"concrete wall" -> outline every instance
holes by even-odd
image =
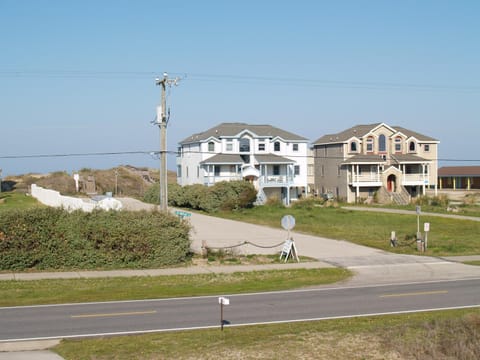
[[[120,210],[122,206],[121,202],[115,199],[109,198],[96,202],[87,202],[79,198],[70,197],[61,195],[58,191],[43,188],[32,183],[31,188],[31,195],[43,204],[53,207],[60,207],[65,209],[68,211],[82,210],[87,212],[91,212],[95,209],[112,210]]]

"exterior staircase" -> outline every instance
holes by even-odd
[[[257,192],[257,195],[256,200],[254,203],[254,205],[264,205],[266,202],[267,198],[265,192],[264,192],[262,187],[261,186]]]
[[[410,196],[404,187],[400,187],[400,188],[398,192],[388,192],[386,188],[385,187],[381,187],[377,194],[378,195],[378,199],[377,199],[379,203],[391,203],[399,205],[406,205],[410,203]]]

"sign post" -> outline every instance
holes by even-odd
[[[223,297],[219,297],[218,299],[220,306],[220,313],[221,327],[221,331],[223,331],[224,324],[223,313],[223,309],[224,305],[229,305],[230,303],[228,298]]]
[[[427,246],[428,237],[428,233],[430,230],[430,223],[424,223],[425,240],[425,242],[424,246],[425,250],[427,249],[428,245]]]
[[[280,254],[280,260],[285,255],[285,262],[287,262],[288,258],[291,256],[299,262],[298,253],[293,239],[290,235],[290,230],[294,228],[295,224],[295,218],[291,215],[284,215],[281,220],[281,224],[284,229],[288,231],[287,239],[284,244],[283,248]]]

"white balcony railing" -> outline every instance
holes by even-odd
[[[368,174],[351,174],[350,177],[349,182],[352,183],[377,183],[381,182],[381,175],[377,173],[370,173]]]
[[[219,182],[224,181],[228,181],[241,180],[243,179],[241,175],[237,174],[233,174],[231,175],[208,175],[204,176],[204,184],[207,185],[212,185]]]
[[[402,179],[403,185],[416,185],[427,184],[429,180],[429,176],[426,174],[418,173],[416,174],[403,174]]]
[[[265,186],[286,186],[293,183],[295,181],[294,180],[293,176],[279,175],[264,175],[259,177],[259,181],[260,185]]]

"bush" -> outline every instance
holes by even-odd
[[[252,184],[244,181],[232,181],[228,182],[220,182],[211,187],[207,187],[201,184],[189,185],[182,187],[176,184],[169,185],[168,190],[168,195],[169,205],[188,208],[210,212],[214,212],[220,210],[235,210],[252,207],[256,197],[257,193]],[[144,201],[158,204],[159,192],[157,183],[147,191],[144,197]]]
[[[189,254],[190,245],[189,238],[189,226],[175,216],[159,212],[114,212],[96,211],[91,213],[77,212],[69,213],[61,209],[47,208],[40,208],[21,211],[4,212],[0,220],[0,270],[55,269],[130,268],[151,268],[177,264],[186,260]]]

